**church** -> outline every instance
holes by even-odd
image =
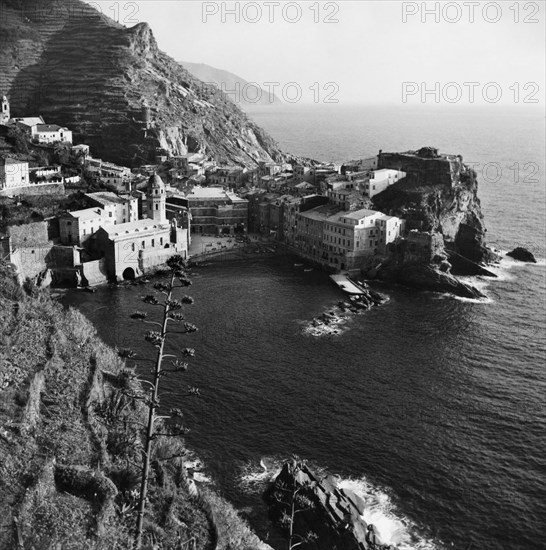
[[[190,228],[179,228],[175,219],[168,221],[166,217],[166,195],[165,186],[162,179],[155,173],[149,179],[146,198],[146,206],[147,218],[126,223],[103,226],[94,234],[90,243],[90,248],[104,258],[104,265],[108,278],[112,280],[131,280],[146,273],[153,268],[165,264],[170,256],[177,254],[187,259],[189,246]]]

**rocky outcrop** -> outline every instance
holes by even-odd
[[[421,290],[444,293],[449,293],[460,297],[474,299],[485,298],[484,294],[474,287],[461,281],[451,274],[444,272],[438,267],[434,265],[416,264],[399,266],[390,266],[382,267],[378,272],[378,278],[391,283],[395,283]]]
[[[536,259],[532,253],[526,249],[522,247],[518,247],[511,251],[506,254],[506,255],[515,259],[522,262],[533,263],[537,263]]]
[[[304,464],[297,461],[285,463],[280,473],[265,493],[265,499],[269,506],[271,519],[291,538],[291,544],[306,550],[330,550],[334,548],[342,548],[346,550],[389,550],[391,547],[382,543],[374,526],[366,523],[362,517],[365,506],[364,500],[350,490],[338,488],[335,479],[330,476],[319,475]],[[292,530],[290,524],[293,517]]]
[[[12,116],[42,115],[46,121],[68,126],[74,131],[75,141],[90,144],[94,154],[108,160],[128,165],[135,165],[153,161],[159,148],[173,155],[200,151],[220,161],[253,167],[259,160],[281,160],[283,156],[273,139],[255,124],[233,103],[219,96],[216,89],[203,83],[159,49],[149,26],[143,22],[129,29],[111,20],[81,0],[3,0],[0,24],[0,91],[10,97]]]
[[[475,263],[488,263],[496,259],[496,255],[486,246],[485,239],[486,231],[478,193],[478,183],[476,173],[464,163],[461,155],[440,155],[437,149],[430,147],[424,147],[419,150],[402,153],[379,153],[379,168],[389,168],[405,171],[406,177],[373,198],[374,208],[400,217],[406,220],[407,228],[441,235],[445,249],[453,252]]]

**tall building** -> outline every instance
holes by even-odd
[[[10,105],[7,97],[2,95],[2,99],[0,109],[0,124],[3,125],[7,125],[7,124],[10,119]]]
[[[166,221],[166,197],[165,186],[160,176],[155,173],[150,178],[148,184],[146,202],[147,200],[147,208],[148,218],[161,223]]]

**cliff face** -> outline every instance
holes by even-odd
[[[220,161],[252,166],[259,160],[279,160],[283,158],[275,142],[234,104],[200,81],[159,49],[149,26],[145,22],[128,29],[114,22],[80,0],[3,0],[0,12],[0,91],[10,97],[12,117],[41,114],[47,122],[69,126],[74,131],[75,140],[90,144],[95,154],[105,159],[128,165],[152,161],[157,147],[165,149],[171,154],[202,151]]]
[[[426,147],[416,152],[402,153],[380,153],[379,168],[389,168],[405,171],[406,177],[373,198],[374,208],[406,219],[408,228],[423,231],[440,233],[443,237],[444,245],[447,251],[453,252],[473,262],[490,262],[494,256],[485,244],[486,231],[479,198],[477,194],[478,188],[476,173],[465,165],[461,156],[449,155],[438,156],[436,149]]]

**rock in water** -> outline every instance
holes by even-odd
[[[522,247],[516,247],[516,248],[507,254],[507,255],[517,260],[522,262],[533,263],[537,263],[536,259],[532,253],[526,249]]]
[[[374,548],[366,541],[367,523],[362,519],[365,503],[361,498],[350,490],[339,489],[333,477],[318,474],[302,463],[294,460],[284,464],[282,470],[265,494],[265,499],[269,506],[271,519],[287,534],[292,501],[294,497],[297,511],[294,515],[294,532],[299,542],[300,537],[309,539],[310,544],[302,544],[301,549],[331,550],[337,548],[348,550],[358,550]]]
[[[474,287],[462,282],[454,276],[443,272],[429,265],[417,264],[412,265],[394,266],[385,267],[380,271],[379,276],[384,280],[400,284],[421,290],[446,293],[450,293],[463,298],[476,299],[485,298],[486,296]]]

